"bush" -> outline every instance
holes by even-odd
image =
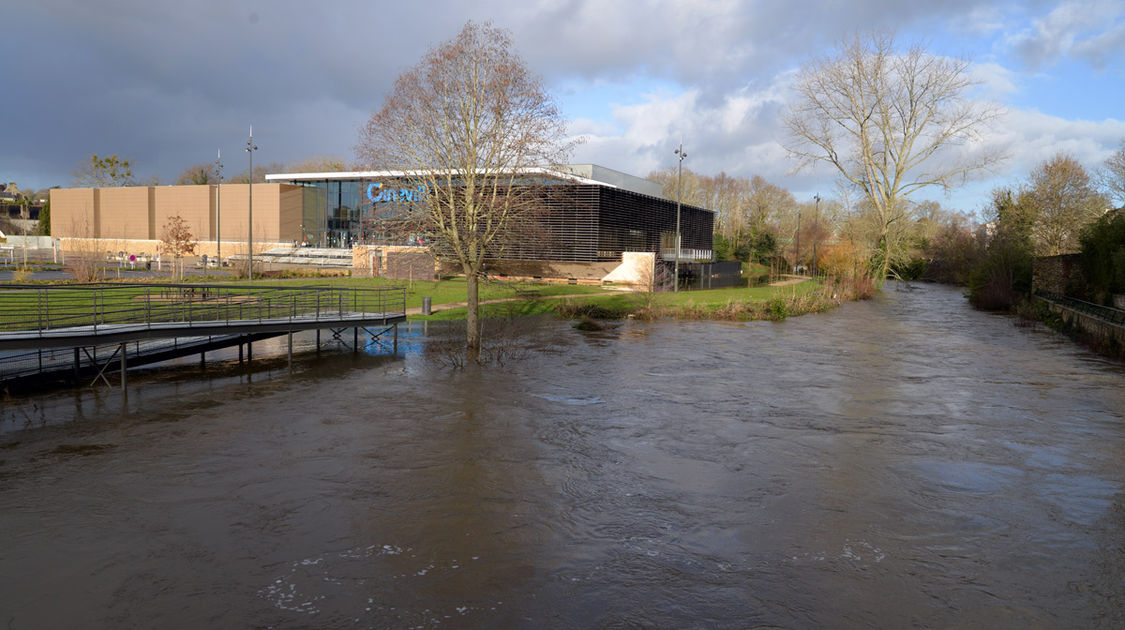
[[[1082,250],[1082,270],[1089,290],[1085,292],[1097,301],[1112,305],[1112,294],[1125,293],[1125,212],[1117,211],[1105,215],[1085,229],[1080,239]]]
[[[766,305],[766,311],[768,319],[775,321],[781,321],[787,318],[789,314],[789,302],[784,298],[775,298],[768,301]]]

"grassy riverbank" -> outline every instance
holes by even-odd
[[[641,319],[702,319],[736,321],[767,320],[780,320],[805,313],[826,311],[844,302],[871,297],[871,286],[858,287],[848,282],[808,280],[798,284],[690,291],[675,293],[615,293],[577,297],[551,298],[547,296],[532,300],[518,299],[483,305],[482,310],[485,317],[503,318],[545,314],[553,314],[572,319],[617,319],[629,317]],[[434,320],[458,320],[466,317],[464,306],[437,311],[429,317],[411,315],[411,319]]]
[[[623,292],[609,287],[486,280],[479,285],[483,317],[509,318],[548,314],[575,319],[617,319],[629,317],[644,319],[707,319],[737,321],[762,320],[780,320],[790,316],[827,310],[843,302],[870,296],[871,286],[857,289],[853,284],[830,280],[809,280],[783,286],[764,286],[661,293],[644,292],[638,293]],[[234,285],[281,288],[311,286],[366,289],[385,287],[405,288],[406,308],[416,313],[421,309],[423,297],[430,297],[434,312],[431,316],[409,315],[412,320],[465,320],[466,283],[464,277],[430,281],[410,281],[357,277],[334,277],[239,280],[218,276],[192,276],[189,283],[217,283]],[[173,282],[167,278],[132,278],[136,282]],[[134,296],[125,291],[115,297],[126,302]],[[81,299],[73,306],[81,310]]]

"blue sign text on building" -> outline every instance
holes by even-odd
[[[373,203],[390,202],[416,202],[421,201],[425,194],[425,188],[419,185],[416,189],[402,188],[392,189],[390,188],[384,189],[382,183],[375,182],[369,185],[367,189],[367,196]]]

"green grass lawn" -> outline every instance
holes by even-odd
[[[560,303],[594,304],[612,313],[630,313],[647,306],[668,309],[716,310],[732,303],[762,303],[775,298],[809,294],[820,285],[813,281],[781,287],[761,286],[652,294],[623,292],[596,286],[498,281],[483,281],[480,286],[481,302],[501,300],[505,302],[482,305],[482,314],[486,317],[518,317],[555,312]],[[411,282],[378,278],[320,278],[260,279],[252,282],[206,278],[201,282],[261,288],[329,287],[351,289],[402,288],[405,293],[406,308],[420,308],[424,297],[431,297],[436,312],[430,316],[414,315],[410,319],[431,320],[453,320],[466,318],[466,309],[462,306],[442,309],[442,305],[466,302],[466,282],[464,278]],[[161,290],[123,284],[109,293],[102,293],[97,308],[102,315],[100,321],[114,321],[113,312],[120,311],[120,321],[129,321],[137,316],[139,305],[147,302],[145,294]],[[7,328],[20,327],[19,320],[35,317],[41,309],[39,292],[0,291],[0,312]],[[74,323],[82,323],[95,308],[91,292],[76,288],[72,290],[56,288],[50,292],[51,310],[54,315],[74,317]],[[361,293],[359,308],[381,311],[378,293]],[[215,310],[215,318],[226,318],[225,311]],[[202,318],[208,314],[198,310],[197,315]]]
[[[92,324],[95,310],[101,323],[159,320],[184,317],[179,302],[190,302],[191,317],[195,319],[217,319],[268,316],[270,311],[263,305],[269,299],[283,309],[290,299],[286,290],[304,287],[325,287],[360,290],[353,296],[343,296],[344,307],[377,311],[399,308],[397,304],[384,302],[388,297],[380,292],[363,290],[387,288],[404,290],[406,308],[420,308],[423,297],[430,296],[434,306],[466,302],[466,280],[462,278],[434,281],[406,281],[375,278],[322,278],[262,279],[251,282],[209,277],[192,279],[195,284],[218,284],[260,289],[279,289],[280,295],[271,291],[260,295],[252,302],[206,304],[180,295],[180,289],[170,286],[172,282],[155,282],[153,287],[130,282],[115,283],[112,289],[95,291],[80,287],[68,288],[52,282],[50,291],[22,290],[6,290],[0,284],[0,329],[18,330],[43,324],[54,326]],[[486,281],[480,284],[481,301],[518,298],[517,291],[532,292],[538,297],[605,293],[601,287],[576,285]],[[536,309],[536,301],[520,298],[519,303],[531,310]],[[349,297],[353,297],[357,302],[349,304]],[[50,315],[46,322],[42,321],[48,311]],[[397,302],[398,296],[389,297]]]
[[[803,283],[779,287],[766,286],[660,293],[651,296],[654,306],[673,307],[699,307],[705,310],[716,309],[734,302],[763,303],[775,298],[809,294],[820,286],[819,282],[810,280]],[[528,301],[520,300],[498,304],[487,304],[482,307],[482,316],[489,317],[524,316],[555,312],[556,307],[564,302],[595,304],[609,311],[624,313],[633,311],[645,305],[650,296],[643,293],[625,293],[615,291],[575,298],[540,299]],[[466,319],[466,310],[463,306],[435,312],[432,316],[410,316],[411,320],[451,320]]]
[[[467,284],[465,278],[455,278],[433,281],[409,281],[361,277],[315,278],[264,280],[255,280],[253,286],[326,286],[356,288],[396,287],[406,289],[406,308],[422,307],[422,297],[431,297],[433,306],[454,303],[464,303],[467,298]],[[612,292],[599,286],[556,284],[488,280],[480,282],[479,297],[482,301],[516,298],[518,291],[536,291],[542,297],[581,294],[603,294]],[[231,284],[251,284],[246,281],[237,281]]]

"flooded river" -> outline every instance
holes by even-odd
[[[890,287],[877,299],[779,323],[626,322],[605,331],[580,332],[563,322],[541,320],[523,341],[538,350],[483,369],[452,370],[423,350],[436,328],[404,330],[398,359],[336,351],[300,354],[293,373],[255,346],[256,373],[221,364],[131,375],[128,402],[106,387],[7,399],[0,416],[0,625],[6,628],[752,628],[873,627],[1104,628],[1125,626],[1125,370],[1048,331],[1014,327],[1010,319],[971,311],[956,289],[922,285],[908,291]]]

